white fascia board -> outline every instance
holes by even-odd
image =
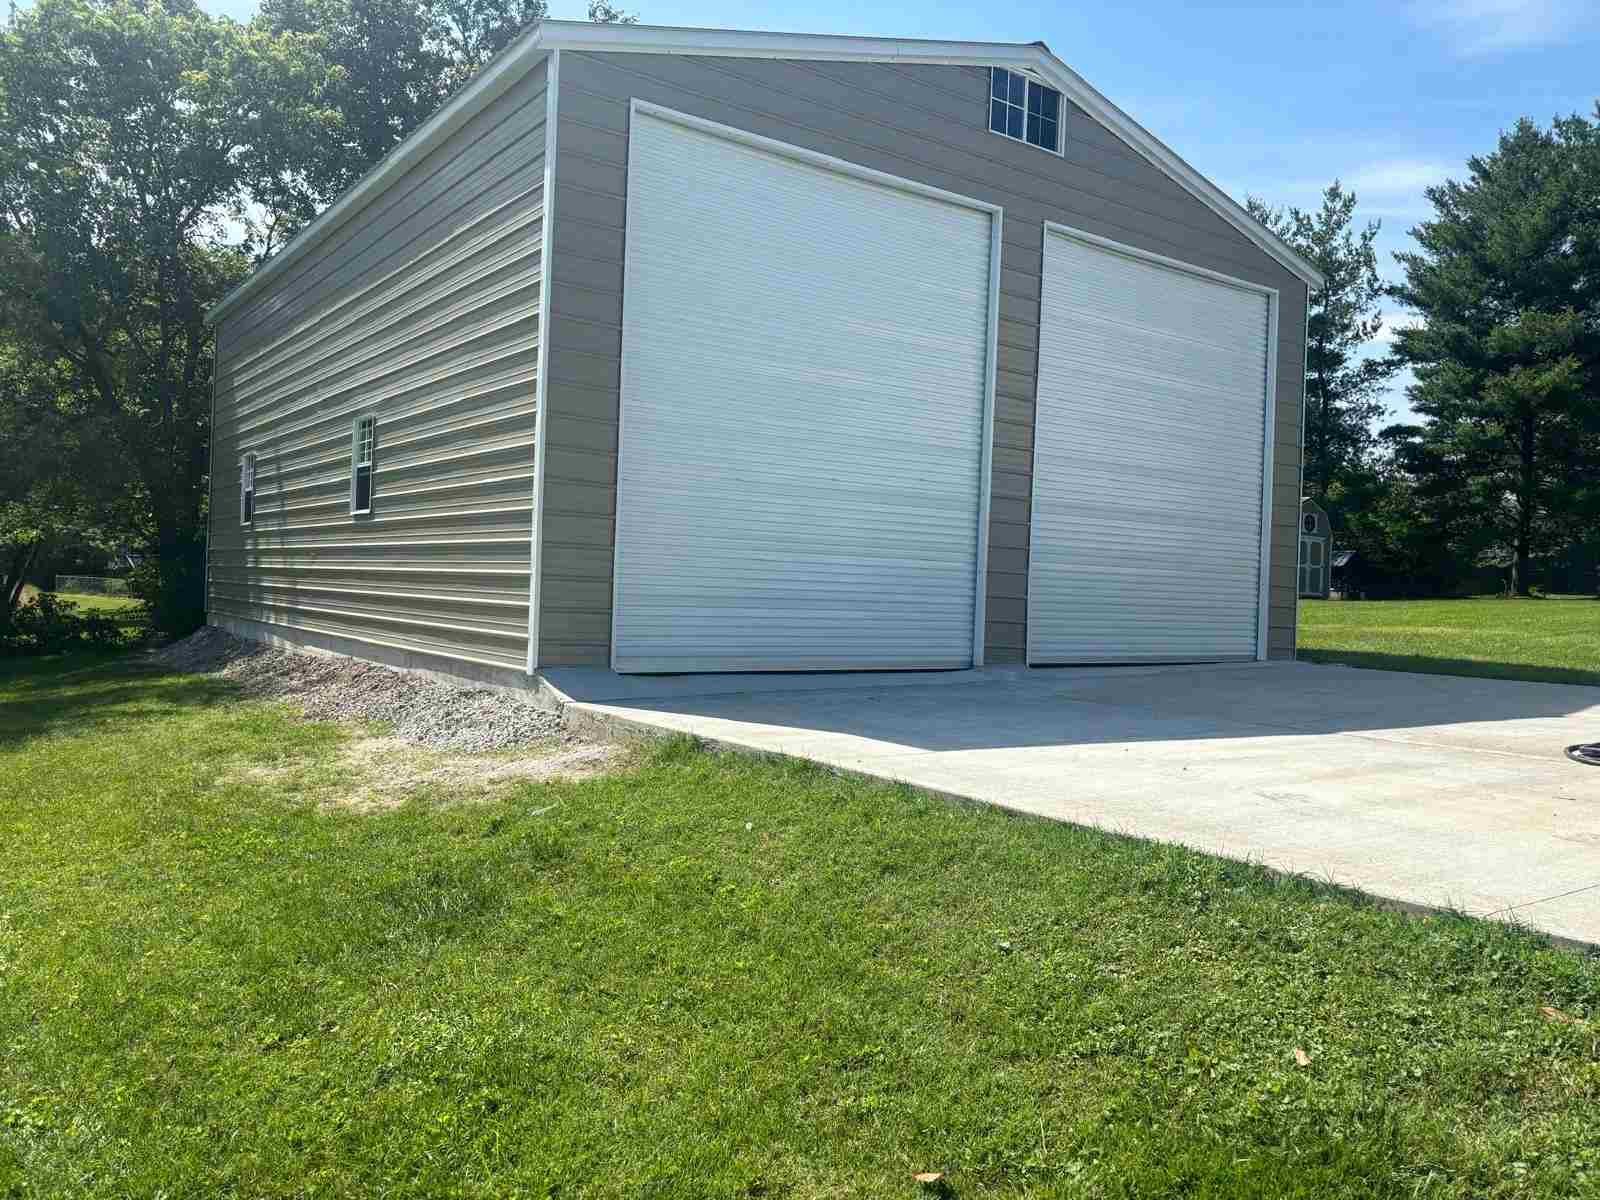
[[[508,88],[545,53],[555,48],[594,52],[650,53],[824,61],[897,62],[931,65],[996,66],[1029,71],[1056,88],[1313,290],[1324,285],[1323,276],[1308,262],[1141,125],[1058,59],[1043,43],[966,42],[643,26],[546,19],[521,35],[492,60],[485,69],[292,240],[208,312],[207,320],[213,324],[350,218],[397,177]]]
[[[1177,154],[1046,49],[1039,47],[1041,75],[1049,82],[1260,248],[1315,291],[1324,285],[1325,277],[1307,260],[1248,213]]]
[[[547,19],[542,23],[547,45],[580,51],[674,54],[837,61],[897,61],[953,65],[989,64],[1031,67],[1037,58],[1043,44],[926,40],[654,26]]]
[[[1325,279],[1313,266],[1179,156],[1054,55],[1043,43],[1000,43],[939,41],[608,24],[579,21],[545,20],[546,44],[574,50],[843,61],[893,61],[933,65],[1001,66],[1031,71],[1060,91],[1310,287],[1321,288]]]

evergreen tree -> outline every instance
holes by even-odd
[[[1511,565],[1516,592],[1528,594],[1530,559],[1563,547],[1597,516],[1596,471],[1600,469],[1600,125],[1573,115],[1542,129],[1526,119],[1501,137],[1494,153],[1468,160],[1468,178],[1427,189],[1435,215],[1411,231],[1420,249],[1396,256],[1407,277],[1393,294],[1422,317],[1421,326],[1398,334],[1396,354],[1416,372],[1409,400],[1425,422],[1407,433],[1396,455],[1442,523],[1438,532],[1476,560]]]
[[[1383,325],[1379,305],[1385,289],[1378,275],[1375,241],[1381,227],[1374,221],[1359,229],[1355,225],[1356,196],[1336,180],[1325,190],[1320,207],[1311,213],[1294,207],[1275,209],[1253,196],[1247,203],[1250,213],[1313,264],[1325,276],[1326,284],[1310,295],[1306,347],[1304,489],[1326,507],[1339,525],[1338,482],[1368,464],[1376,444],[1375,422],[1386,413],[1381,391],[1398,366],[1388,357],[1362,354]]]

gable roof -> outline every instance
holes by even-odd
[[[214,323],[328,236],[392,181],[503,92],[552,49],[604,52],[651,53],[828,61],[895,62],[936,65],[995,66],[1028,71],[1058,90],[1309,287],[1320,288],[1325,280],[1316,268],[1141,125],[1058,59],[1043,42],[1007,43],[900,39],[613,24],[546,19],[524,32],[497,55],[475,77],[263,265],[208,311],[207,322]]]

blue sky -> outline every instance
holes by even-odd
[[[1001,6],[933,0],[910,6],[889,0],[810,0],[806,3],[756,3],[751,0],[623,0],[645,23],[873,35],[1008,41],[1045,40],[1055,53],[1236,199],[1255,193],[1275,204],[1314,205],[1323,185],[1337,176],[1358,193],[1362,217],[1382,220],[1382,267],[1387,277],[1396,276],[1390,253],[1408,245],[1407,230],[1429,211],[1421,189],[1452,174],[1462,176],[1467,155],[1492,149],[1498,133],[1524,114],[1546,123],[1555,114],[1591,113],[1600,88],[1600,0],[1390,0],[1386,3],[1189,3],[1180,1]],[[244,18],[254,9],[253,0],[200,0],[209,10]],[[553,16],[581,18],[586,0],[552,0]]]

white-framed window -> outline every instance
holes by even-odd
[[[1055,153],[1061,153],[1063,114],[1061,93],[1019,72],[993,66],[991,76],[989,127],[991,131]]]
[[[251,526],[253,521],[255,502],[256,474],[256,457],[254,453],[247,453],[240,461],[240,522],[242,526]]]
[[[354,515],[370,513],[372,508],[373,490],[373,473],[376,426],[376,417],[369,414],[356,417],[352,427],[352,458],[350,496],[350,513]]]

